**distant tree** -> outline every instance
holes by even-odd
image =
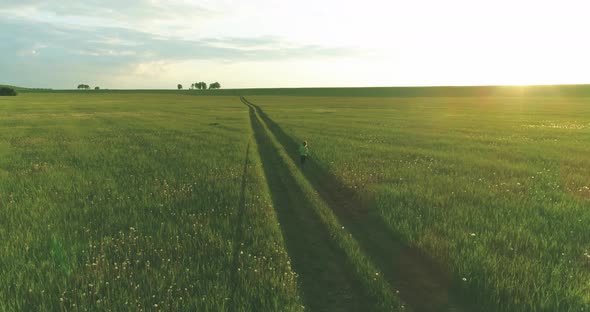
[[[220,89],[220,87],[221,87],[219,82],[213,82],[215,83],[211,83],[209,86],[209,89]]]
[[[178,90],[182,90],[183,88],[182,84],[178,84],[177,86]]]
[[[190,88],[191,90],[195,88],[195,83],[192,83]]]
[[[100,88],[101,87],[97,86],[93,89],[96,90],[100,90]]]
[[[0,96],[16,96],[17,94],[17,93],[14,89],[7,87],[0,87]]]
[[[200,82],[200,85],[202,90],[206,90],[207,88],[207,83],[205,82]]]
[[[77,88],[80,89],[86,89],[86,90],[90,89],[90,86],[85,84],[79,84]]]

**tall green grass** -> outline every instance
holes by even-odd
[[[183,93],[97,92],[48,93],[24,93],[14,98],[0,98],[0,248],[0,310],[188,310],[211,311],[302,311],[304,300],[281,231],[256,140],[252,132],[248,110],[237,98],[187,96]],[[585,225],[590,221],[590,160],[590,109],[585,98],[563,97],[399,97],[393,98],[329,97],[323,92],[321,97],[249,97],[294,140],[310,142],[311,161],[334,176],[406,243],[419,249],[453,273],[452,284],[462,299],[484,311],[579,311],[589,307],[590,236]],[[289,176],[316,214],[354,269],[354,273],[380,309],[398,309],[399,300],[359,242],[339,221],[307,176],[300,172],[290,155],[297,152],[282,143],[261,117],[256,117],[282,165],[279,176]]]
[[[590,219],[589,167],[590,109],[585,98],[561,97],[448,97],[408,98],[250,97],[251,101],[262,107],[266,113],[297,141],[308,140],[313,161],[335,175],[348,187],[373,204],[372,208],[403,240],[427,253],[454,273],[454,284],[464,301],[475,303],[484,311],[581,311],[590,305],[589,247],[590,239],[586,225]]]
[[[405,306],[400,300],[391,285],[387,283],[379,269],[373,264],[363,252],[357,241],[353,238],[351,233],[340,223],[334,213],[321,198],[318,193],[300,171],[297,165],[291,159],[288,153],[268,127],[268,126],[251,105],[249,106],[252,111],[253,124],[258,124],[260,131],[266,132],[266,137],[274,148],[276,153],[282,162],[284,170],[283,174],[290,175],[295,182],[295,187],[299,188],[303,197],[301,200],[309,203],[315,214],[326,229],[330,236],[336,246],[343,251],[347,259],[352,265],[353,274],[366,291],[372,302],[372,307],[365,307],[368,309],[375,309],[381,311],[399,311],[404,310]]]
[[[200,98],[170,95],[114,94],[24,94],[16,98],[0,99],[0,281],[0,311],[53,310],[109,310],[298,311],[302,309],[297,287],[297,278],[291,268],[270,199],[249,125],[248,112],[235,98]]]

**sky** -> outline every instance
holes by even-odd
[[[223,88],[457,85],[565,84],[590,83],[590,3],[586,0],[403,0],[366,0],[362,1],[330,0],[240,0],[193,1],[125,0],[36,1],[28,0],[0,0],[0,84],[61,89],[76,88],[80,83],[114,89],[156,88],[161,89],[175,88],[178,83],[187,87],[194,82],[219,82]]]

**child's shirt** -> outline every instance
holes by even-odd
[[[307,146],[301,145],[299,151],[301,156],[308,156],[309,150]]]

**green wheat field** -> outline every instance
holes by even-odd
[[[17,96],[0,98],[0,311],[590,311],[590,103],[588,95],[456,92],[432,92],[412,91],[389,92],[313,91],[220,92],[221,96],[201,96],[189,91],[79,92],[23,91]],[[311,154],[304,168],[299,164],[298,146],[306,139]]]

